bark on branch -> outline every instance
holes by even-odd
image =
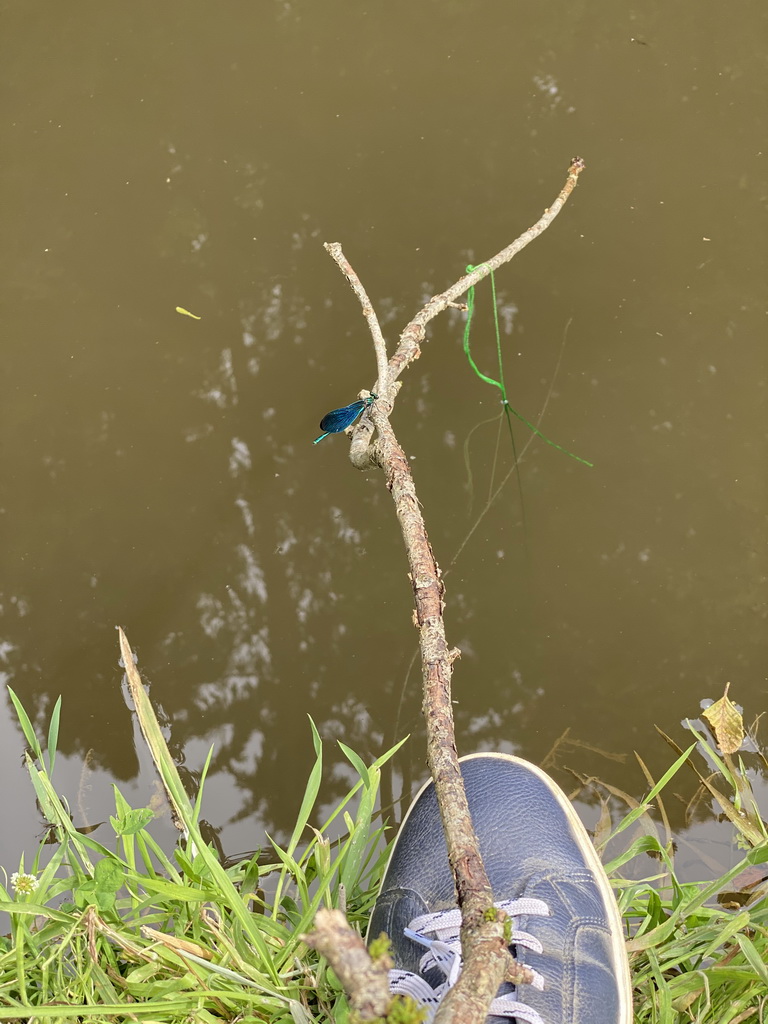
[[[469,289],[512,258],[553,222],[575,187],[585,163],[578,157],[571,162],[565,186],[539,220],[516,240],[426,303],[401,333],[397,349],[387,362],[383,335],[372,304],[339,243],[328,243],[324,246],[338,264],[360,302],[373,339],[376,354],[378,378],[374,389],[380,397],[354,431],[349,457],[357,468],[381,467],[390,490],[406,548],[420,638],[423,685],[423,706],[427,735],[427,760],[434,781],[462,918],[461,936],[464,965],[460,978],[438,1009],[435,1024],[481,1022],[502,980],[531,981],[530,971],[511,960],[503,940],[503,914],[493,912],[493,896],[474,832],[459,768],[451,700],[451,667],[459,652],[447,646],[443,617],[444,584],[430,544],[407,459],[388,421],[398,389],[395,383],[406,367],[419,356],[427,324]],[[342,978],[332,940],[324,944],[322,951]],[[371,442],[372,423],[378,433],[377,441]]]
[[[302,941],[328,959],[349,997],[350,1004],[363,1020],[385,1017],[391,1000],[388,981],[388,972],[392,962],[387,958],[372,960],[359,934],[350,927],[342,911],[331,909],[319,909],[316,915],[313,932],[300,936]]]

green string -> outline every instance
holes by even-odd
[[[478,377],[487,383],[497,387],[501,390],[504,402],[506,397],[504,386],[501,382],[495,380],[487,376],[481,372],[475,363],[470,350],[470,334],[471,322],[474,314],[475,294],[475,286],[473,285],[468,289],[467,296],[467,317],[465,325],[463,341],[464,351],[472,368]],[[466,272],[469,273],[478,268],[469,265]],[[493,282],[493,274],[491,271],[491,278]]]
[[[492,292],[497,355],[500,380],[496,380],[483,373],[476,364],[472,356],[470,346],[470,333],[475,304],[475,285],[470,286],[467,293],[467,317],[464,330],[463,343],[464,352],[473,370],[479,378],[500,390],[502,397],[502,402],[506,415],[510,412],[528,427],[532,432],[550,446],[562,452],[571,458],[589,467],[594,467],[592,463],[578,456],[546,437],[538,428],[512,407],[508,400],[503,375],[503,364],[494,273],[491,269],[490,275]],[[479,268],[468,264],[465,272],[469,273]]]

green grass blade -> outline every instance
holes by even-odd
[[[235,916],[248,939],[252,942],[261,958],[264,970],[268,973],[277,988],[280,984],[270,951],[254,917],[247,908],[224,868],[202,838],[190,803],[137,670],[130,646],[123,630],[119,629],[120,648],[131,694],[141,729],[172,805],[205,864],[217,889],[218,900],[224,902]]]
[[[211,746],[202,770],[201,776],[194,807],[194,814],[195,820],[199,820],[201,809],[203,790],[212,759],[214,748]]]
[[[345,744],[341,741],[338,741],[339,747],[355,769],[361,779],[366,786],[370,784],[369,771],[361,758]]]
[[[633,808],[612,832],[608,842],[630,826],[647,811],[652,802],[679,770],[689,757],[691,753],[696,747],[695,742],[684,752],[664,774],[651,790],[640,806]]]
[[[18,720],[23,732],[28,746],[33,752],[41,766],[44,764],[42,751],[33,726],[22,704],[12,688],[8,685],[7,689],[15,709]]]
[[[342,814],[347,805],[354,797],[363,784],[362,779],[352,787],[343,800],[339,802],[330,815],[323,823],[319,830],[322,833],[326,833],[331,825],[340,814]],[[374,761],[370,770],[379,769],[385,765],[403,745],[410,738],[410,734],[406,736]]]
[[[8,901],[0,901],[0,912],[15,916],[43,917],[47,919],[69,925],[73,923],[72,916],[39,903]]]
[[[49,725],[48,738],[48,771],[49,775],[53,776],[55,758],[58,740],[62,701],[62,697],[59,696],[54,706]]]
[[[301,805],[287,849],[288,854],[292,856],[309,820],[311,812],[314,807],[319,791],[322,776],[323,756],[322,743],[313,721],[310,717],[310,723],[313,735],[313,742],[315,746],[316,758],[307,783]]]
[[[277,915],[281,901],[286,878],[289,869],[286,858],[295,863],[293,856],[300,839],[308,823],[310,814],[315,805],[322,777],[323,752],[321,739],[312,718],[308,715],[311,728],[316,758],[307,783],[300,808],[289,843],[285,852],[272,843],[278,853],[283,865],[278,882],[273,903],[273,916]],[[311,842],[303,857],[299,858],[299,862],[303,863],[315,842]]]
[[[762,956],[758,951],[753,942],[746,934],[743,933],[737,936],[737,941],[745,957],[756,974],[761,980],[766,987],[766,992],[768,992],[768,968],[765,957],[768,950],[764,950]],[[766,936],[764,934],[763,938],[764,944]]]
[[[364,787],[356,819],[350,837],[341,871],[341,881],[350,897],[359,887],[359,881],[363,860],[365,856],[369,837],[371,823],[378,787],[379,771],[373,768],[370,772],[371,778],[369,784]]]

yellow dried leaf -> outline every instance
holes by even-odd
[[[725,754],[733,754],[741,748],[744,738],[744,730],[742,717],[738,710],[728,697],[728,690],[731,683],[727,683],[723,696],[703,712],[703,716],[707,719],[714,732],[716,741],[721,752]]]

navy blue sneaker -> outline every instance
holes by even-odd
[[[497,906],[503,908],[512,919],[512,954],[534,972],[534,984],[517,987],[504,983],[491,1007],[488,1020],[524,1024],[632,1024],[631,982],[620,915],[606,875],[588,835],[567,797],[543,770],[515,756],[491,753],[470,755],[460,760],[470,811]],[[367,932],[369,941],[385,931],[392,943],[395,969],[389,973],[392,992],[412,996],[428,1008],[427,1022],[460,973],[459,914],[432,780],[419,791],[399,829]]]

